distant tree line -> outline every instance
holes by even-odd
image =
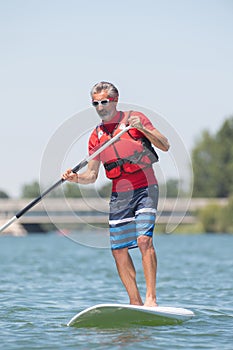
[[[54,198],[60,198],[64,196],[69,198],[96,197],[100,196],[102,197],[106,197],[110,195],[111,189],[111,183],[104,185],[97,190],[97,189],[90,185],[91,186],[80,185],[67,182],[60,187],[50,192],[47,196],[47,197]],[[29,184],[25,184],[22,188],[21,194],[21,198],[34,198],[40,195],[41,191],[39,183],[37,181],[33,181],[33,182]]]
[[[4,198],[2,199],[6,198],[9,198],[9,196],[5,191],[1,190],[0,191],[0,198]]]
[[[198,212],[199,218],[205,232],[233,232],[233,117],[226,119],[218,131],[213,136],[207,131],[203,131],[192,152],[192,159],[194,175],[193,197],[224,198],[228,198],[228,204],[224,206],[220,206],[217,201],[215,201]]]
[[[73,198],[90,197],[88,198],[100,197],[98,196],[105,198],[110,196],[111,192],[111,182],[109,182],[97,189],[91,186],[82,186],[69,183],[64,184],[61,188],[56,189],[52,191],[48,196],[52,198],[60,198],[64,196],[68,198]],[[39,196],[41,192],[40,186],[38,181],[34,181],[31,183],[23,185],[20,197],[23,198],[35,198]],[[165,192],[167,197],[172,198],[176,198],[178,194],[179,188],[179,181],[176,179],[169,179],[166,184],[163,184],[159,187],[161,188],[161,192]],[[10,198],[4,191],[0,191],[0,198]]]
[[[217,203],[218,202],[213,201],[213,203],[208,205],[199,211],[198,214],[199,219],[202,225],[202,229],[204,232],[215,233],[233,233],[233,196],[231,197],[230,197],[227,205],[222,206]]]
[[[233,116],[225,121],[219,130],[213,136],[207,131],[203,131],[192,152],[192,159],[194,178],[193,197],[202,197],[225,198],[233,194]]]

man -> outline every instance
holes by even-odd
[[[146,116],[139,112],[122,112],[117,110],[117,106],[119,94],[117,89],[113,84],[106,82],[100,82],[92,88],[91,93],[92,103],[102,121],[91,134],[89,141],[89,151],[92,155],[95,150],[128,125],[133,128],[123,134],[120,139],[94,159],[89,162],[87,170],[81,174],[74,173],[69,168],[63,175],[63,179],[82,184],[94,183],[97,178],[101,161],[104,165],[107,177],[112,179],[112,193],[110,203],[109,223],[111,247],[119,275],[129,297],[130,304],[143,305],[136,281],[136,271],[129,252],[130,248],[139,247],[142,257],[142,262],[146,284],[146,297],[144,305],[150,307],[157,306],[156,299],[156,282],[157,260],[152,240],[158,199],[158,187],[152,166],[153,162],[157,161],[156,154],[151,144],[163,151],[168,151],[169,145],[167,138],[160,133],[152,124]]]

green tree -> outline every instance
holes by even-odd
[[[164,183],[159,184],[159,188],[160,196],[164,196],[164,195],[168,198],[177,198],[178,196],[182,197],[186,197],[190,194],[189,193],[185,188],[184,190],[184,186],[183,182],[180,182],[180,180],[176,178],[170,178]]]
[[[99,189],[98,192],[100,196],[101,197],[105,198],[109,198],[111,194],[112,184],[111,182],[108,182]]]
[[[215,135],[211,135],[207,130],[203,132],[192,152],[192,156],[194,179],[193,196],[200,197],[228,197],[233,191],[233,141],[233,116],[225,121],[219,131]]]
[[[24,198],[34,198],[40,195],[40,187],[38,182],[36,181],[31,182],[33,183],[23,185],[21,192],[21,197]]]
[[[5,198],[9,198],[8,194],[4,191],[0,190],[0,198],[5,199]]]
[[[89,198],[93,198],[98,197],[98,192],[94,186],[90,185],[86,186],[87,185],[81,185],[74,183],[67,183],[65,184],[64,185],[64,193],[65,197],[72,198],[80,198],[84,197]]]
[[[216,136],[216,144],[217,142],[219,156],[218,157],[218,193],[217,191],[218,197],[229,197],[229,195],[233,193],[233,117],[226,120]]]
[[[38,197],[41,193],[42,192],[48,188],[49,187],[43,188],[41,188],[38,181],[33,181],[33,182],[28,184],[24,184],[21,191],[21,197],[24,198],[34,198]],[[46,197],[54,198],[58,198],[63,197],[62,187],[57,187],[47,194]]]
[[[224,207],[222,209],[221,223],[222,231],[225,232],[229,232],[233,233],[233,197],[232,195],[229,199],[228,204]]]
[[[233,215],[232,217],[233,209],[233,196],[229,198],[228,204],[227,204],[223,206],[219,205],[216,201],[214,204],[214,202],[206,206],[198,211],[198,216],[202,224],[204,232],[219,233],[233,233]]]
[[[177,179],[168,179],[167,183],[166,181],[167,193],[167,197],[172,198],[176,198],[178,196],[179,182]]]
[[[78,198],[82,197],[82,193],[81,193],[79,185],[72,183],[67,183],[65,184],[64,185],[64,193],[66,197],[73,198]]]
[[[221,221],[222,213],[222,209],[217,203],[213,203],[206,206],[199,211],[198,215],[202,224],[204,232],[211,233],[219,232],[223,231],[221,224],[222,220]]]

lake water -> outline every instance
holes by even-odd
[[[0,237],[0,256],[1,272],[0,295],[0,348],[9,350],[14,349],[131,349],[135,350],[148,349],[233,349],[233,235],[159,235],[154,238],[158,259],[158,303],[162,306],[172,306],[189,308],[195,312],[195,318],[181,325],[157,327],[144,327],[124,329],[79,329],[66,326],[67,322],[78,312],[97,303],[110,302],[128,303],[127,296],[118,278],[110,251],[106,249],[89,248],[76,243],[67,238],[53,233],[46,235],[31,235],[24,237]],[[131,252],[138,271],[137,278],[143,297],[145,293],[139,251],[135,250]]]

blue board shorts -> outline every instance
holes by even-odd
[[[129,248],[129,249],[137,247],[137,238],[142,235],[152,237],[155,224],[158,200],[158,188],[157,184],[152,186],[146,187],[127,192],[113,192],[111,196],[110,203],[109,223],[110,233],[110,242],[112,250],[116,249]]]

